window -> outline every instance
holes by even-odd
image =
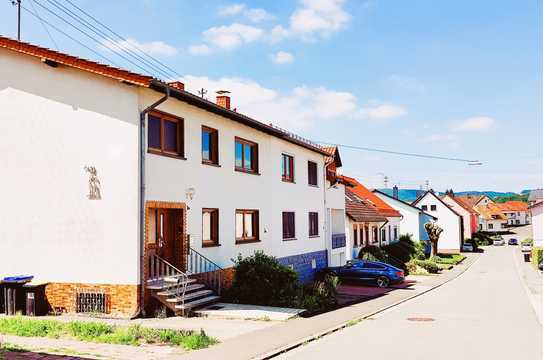
[[[366,262],[364,263],[363,263],[362,267],[368,269],[384,269],[384,266],[372,263]]]
[[[488,229],[493,229],[493,224],[488,224]]]
[[[294,182],[294,157],[289,155],[283,154],[282,155],[282,180],[288,182]]]
[[[219,237],[218,239],[219,231],[219,213],[218,209],[205,208],[207,209],[202,209],[202,246],[204,247],[215,246],[219,245]]]
[[[284,212],[282,213],[283,233],[283,239],[285,240],[290,239],[294,239],[295,237],[295,213],[293,212]]]
[[[424,211],[427,211],[428,210],[428,206],[426,205],[422,205],[421,209]]]
[[[516,225],[519,225],[520,224],[520,220],[515,220]]]
[[[374,227],[372,233],[373,231],[373,243],[378,242],[378,228],[376,227]]]
[[[259,172],[258,171],[258,146],[256,143],[245,140],[240,138],[235,138],[235,170],[240,171],[255,173]]]
[[[318,186],[318,176],[317,163],[310,161],[308,161],[308,185],[314,186]]]
[[[355,247],[357,247],[359,243],[358,236],[358,230],[359,229],[355,228],[353,234],[354,234],[353,237],[353,243]]]
[[[213,164],[218,165],[218,130],[214,129],[204,126],[202,126],[202,162],[206,164]]]
[[[181,157],[183,156],[183,119],[162,113],[156,112],[152,112],[148,118],[148,151],[152,153]]]
[[[381,229],[381,239],[382,241],[386,241],[387,240],[386,237],[386,231],[383,227],[383,229]]]
[[[318,236],[319,234],[318,216],[318,212],[309,212],[309,236]],[[355,243],[356,241],[356,234],[355,236]],[[356,233],[356,228],[355,231]]]
[[[394,240],[398,240],[398,229],[395,225],[394,230]]]
[[[435,205],[431,205],[430,208],[431,211],[436,211],[437,210],[437,206]]]
[[[236,210],[236,243],[251,242],[259,241],[259,214],[257,210]]]

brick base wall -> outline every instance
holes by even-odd
[[[114,316],[127,317],[134,315],[138,308],[138,301],[139,285],[120,285],[98,284],[62,283],[48,283],[45,289],[45,293],[48,304],[51,310],[70,313],[75,313],[76,293],[77,289],[94,290],[104,291],[106,295],[107,313]]]
[[[301,254],[280,258],[277,260],[283,265],[288,266],[292,266],[294,270],[298,273],[298,278],[299,282],[304,283],[314,280],[315,273],[321,269],[326,267],[328,263],[327,254],[327,250],[322,250],[314,252]],[[312,260],[315,260],[315,267],[313,268]]]

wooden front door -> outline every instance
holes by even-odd
[[[181,268],[182,262],[183,247],[182,218],[182,209],[156,209],[156,254],[179,269]]]

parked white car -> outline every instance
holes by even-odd
[[[524,252],[531,252],[532,250],[532,245],[528,244],[522,244],[521,247],[521,251]]]
[[[493,241],[493,245],[496,246],[501,246],[505,245],[505,241],[502,239],[496,239]]]

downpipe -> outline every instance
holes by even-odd
[[[140,121],[139,126],[140,130],[139,137],[139,165],[140,169],[139,174],[140,189],[139,194],[139,240],[140,262],[139,266],[140,278],[140,287],[138,308],[134,315],[130,318],[135,318],[140,316],[145,316],[144,299],[145,301],[145,287],[146,283],[144,270],[145,260],[145,246],[144,242],[145,234],[145,192],[146,188],[145,179],[145,155],[146,157],[145,144],[146,126],[145,126],[147,114],[166,101],[170,96],[170,87],[165,85],[165,96],[164,96],[140,112]]]

